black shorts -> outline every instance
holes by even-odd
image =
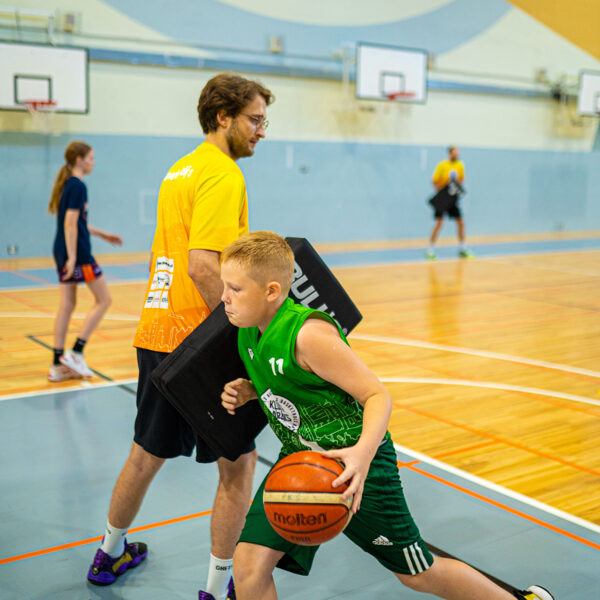
[[[462,218],[462,214],[458,205],[458,202],[455,202],[443,209],[435,209],[435,219],[443,218],[444,214],[447,214],[449,218],[456,219]]]
[[[192,429],[180,414],[160,392],[153,383],[150,377],[152,372],[168,354],[146,349],[137,348],[137,356],[139,371],[137,394],[136,402],[138,410],[134,429],[134,441],[152,455],[162,458],[172,458],[182,455],[190,457],[195,445],[197,462],[204,463],[214,462],[222,455],[208,446],[204,439],[196,435]],[[255,447],[254,442],[250,442],[243,454],[253,451]]]

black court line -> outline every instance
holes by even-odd
[[[53,352],[53,348],[33,335],[26,335],[27,338],[41,346]],[[116,381],[112,378],[90,367],[90,370],[99,377],[106,381],[112,382]],[[127,392],[135,396],[136,396],[136,391],[130,388],[124,384],[119,384],[118,387]]]
[[[517,590],[515,587],[463,560],[425,541],[425,543],[430,552],[438,556],[451,559],[458,560],[468,565],[482,574],[503,589],[514,595]],[[274,466],[275,463],[259,455],[257,460],[270,468]]]

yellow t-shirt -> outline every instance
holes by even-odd
[[[433,183],[440,189],[446,186],[451,181],[451,174],[454,170],[456,174],[456,179],[459,183],[463,183],[465,175],[464,172],[464,166],[462,162],[457,160],[458,161],[443,160],[436,167],[432,179]]]
[[[247,197],[244,177],[237,164],[214,145],[204,142],[193,152],[185,156],[174,164],[163,179],[158,197],[157,224],[152,246],[153,264],[147,287],[145,300],[134,340],[135,347],[171,353],[211,312],[188,274],[189,250],[200,249],[220,252],[229,244],[248,231],[248,216]]]

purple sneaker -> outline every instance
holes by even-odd
[[[129,568],[135,567],[146,558],[148,552],[146,543],[136,542],[129,544],[125,541],[125,550],[121,556],[113,558],[100,549],[96,552],[93,563],[90,567],[87,577],[88,581],[95,585],[103,586],[112,584],[117,578]]]
[[[236,596],[234,587],[233,578],[231,578],[229,582],[227,596],[227,600],[236,600]],[[198,600],[216,600],[212,594],[200,590],[198,594]]]

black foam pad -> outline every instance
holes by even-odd
[[[224,307],[221,303],[152,373],[152,380],[161,392],[191,426],[194,431],[214,449],[230,460],[235,460],[264,427],[267,420],[258,402],[249,402],[231,415],[221,406],[220,396],[226,383],[240,377],[248,377],[237,350],[237,328],[229,323],[224,311]],[[349,333],[363,317],[343,288],[307,240],[303,238],[286,238],[295,254],[295,272],[290,297],[307,306],[325,311],[336,319],[344,331]]]

